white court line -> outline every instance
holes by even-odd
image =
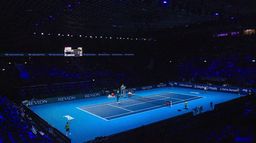
[[[169,99],[182,100],[184,99],[182,99],[173,97],[169,96],[171,97],[162,96],[160,97],[165,97],[166,99],[170,98]]]
[[[134,113],[139,113],[141,111],[145,111],[149,110],[153,108],[154,109],[156,109],[160,107],[167,107],[164,105],[156,105],[158,106],[147,107],[149,108],[144,108],[139,110],[135,110]],[[106,117],[106,118],[110,118],[118,116],[125,114],[126,114],[128,113],[123,113],[121,114],[115,115]],[[132,114],[127,114],[130,115]],[[175,103],[176,103],[176,102],[175,101]]]
[[[145,102],[137,100],[132,98],[132,97],[129,98],[124,101],[120,101],[120,104],[133,101],[141,102],[139,103],[131,104],[127,106],[118,107],[118,106],[113,105],[114,108],[115,107],[123,109],[125,109],[121,107],[128,107],[132,106],[137,105],[148,103],[154,102],[155,101],[159,101],[170,98],[171,97],[162,96],[158,94],[157,95],[145,96],[145,98],[149,98],[153,100],[151,101],[147,101],[149,102],[143,101]],[[160,99],[153,99],[149,97],[158,97],[156,96],[164,97]],[[85,105],[85,108],[88,108],[100,106],[100,105],[94,105],[96,106],[92,106],[86,107]],[[103,104],[101,105],[112,105],[112,103],[115,103],[113,102],[109,103]],[[142,98],[144,97],[142,96],[141,96]]]
[[[154,106],[146,108],[145,108],[138,110],[134,110],[133,113],[131,114],[136,113],[137,113],[141,111],[145,111],[153,108],[157,108],[162,106],[165,107],[164,105],[156,105],[158,106]],[[128,113],[121,113],[123,114],[114,115],[106,117],[104,118],[110,118],[119,116],[127,114],[130,115],[132,115]],[[145,103],[145,102],[144,101],[144,103]]]
[[[97,107],[99,106],[110,105],[113,103],[116,103],[114,102],[107,102],[109,103],[99,104],[93,105],[89,106],[91,105],[85,106],[80,106],[83,107],[86,109]],[[124,107],[128,107],[133,105],[144,104],[142,103],[146,103],[148,102],[144,102],[132,99],[132,96],[129,100],[129,98],[124,101],[120,101],[121,105],[123,103],[134,101],[142,102],[137,104],[132,104],[128,106],[122,106]],[[148,97],[154,97],[159,96],[161,95],[153,95],[151,96]],[[153,99],[152,100],[156,101],[159,100],[163,100],[161,99]],[[169,97],[164,97],[166,98],[167,98]],[[165,96],[161,96],[163,97]],[[117,107],[116,105],[115,107]]]
[[[127,113],[123,113],[119,114],[106,117],[107,118],[118,117],[118,116],[122,117],[122,115],[132,115],[134,113],[125,112]],[[111,119],[110,118],[110,120],[111,120]]]
[[[146,108],[145,108],[138,110],[135,111],[138,112],[151,109],[153,108],[157,108],[163,106],[165,107],[165,105],[156,105],[158,106],[154,106]]]
[[[193,96],[193,97],[185,99],[176,98],[174,97],[169,97],[172,99],[183,101],[194,99],[199,99],[204,97],[198,96]]]
[[[130,110],[117,106],[109,104],[106,104],[112,107],[118,108],[126,111],[132,112],[134,111]]]
[[[135,113],[142,111],[148,110],[153,108],[157,108],[165,105],[161,105],[153,106],[148,108],[144,108],[139,110],[135,110],[135,111],[130,110],[120,107],[113,105],[110,104],[114,102],[109,102],[111,103],[100,104],[89,106],[81,106],[87,108],[92,108],[94,107],[107,105],[110,106],[124,110],[128,111],[130,112],[115,115],[109,116],[104,118],[92,113],[82,109],[78,107],[76,107],[77,109],[89,114],[90,114],[103,120],[108,121],[110,120],[106,119],[106,118],[110,118],[123,115],[129,115],[133,113],[131,112],[137,112]],[[165,98],[157,99],[152,99],[152,101],[148,102],[138,101],[142,103],[134,104],[132,104],[128,106],[123,106],[125,107],[129,107],[138,105],[143,104],[149,103],[150,104],[151,102],[160,101],[166,99],[171,98],[173,97],[167,97],[162,95],[174,94],[179,95],[194,96],[191,98],[185,99],[188,100],[192,99],[203,98],[200,96],[196,96],[187,94],[183,94],[171,92],[167,92],[169,93],[158,94],[149,96],[144,96],[147,98],[159,96]],[[130,100],[129,98],[126,100],[119,103],[131,102],[132,100],[139,101],[131,98]],[[172,99],[174,99],[182,101],[186,101],[184,99],[174,98]],[[177,102],[173,102],[174,105],[176,103],[180,101],[178,101]],[[196,97],[198,98],[195,98]]]
[[[168,92],[169,93],[179,95],[183,95],[196,97],[201,97],[202,99],[202,96],[198,96],[187,94],[180,93]]]
[[[150,108],[145,108],[138,110],[132,111],[135,113],[137,113],[141,111],[148,110],[152,108],[156,108],[164,105],[157,105],[159,106],[148,107]],[[114,115],[106,117],[106,118],[110,118],[122,115],[126,114],[130,115],[132,114],[126,113],[121,113],[123,114]]]
[[[195,99],[199,99],[204,97],[194,97],[186,99],[186,100]]]
[[[125,107],[129,107],[138,105],[143,104],[149,103],[150,104],[152,102],[159,101],[167,99],[171,98],[169,99],[175,99],[180,101],[184,101],[192,99],[195,99],[200,98],[198,97],[203,98],[200,96],[187,95],[185,96],[192,96],[192,98],[183,99],[170,97],[162,96],[163,95],[169,95],[167,94],[163,94],[159,95],[153,95],[148,97],[153,97],[159,96],[164,98],[158,99],[154,99],[150,98],[153,100],[148,102],[145,101],[145,102],[134,99],[132,99],[132,97],[128,100],[134,100],[140,102],[140,103],[128,105],[129,106],[122,106]],[[179,94],[181,95],[185,95],[186,94]],[[123,109],[125,108],[120,108]],[[133,112],[135,111],[130,111]],[[148,98],[147,96],[146,98]],[[197,98],[195,98],[196,96]],[[153,107],[155,107],[154,105]]]
[[[189,93],[196,94],[201,94],[198,92],[191,92]]]
[[[94,103],[94,105],[82,106],[80,107],[84,107],[86,109],[92,108],[100,106],[108,105],[116,102],[108,102],[106,103],[100,104],[100,103],[95,105]],[[164,93],[162,94],[157,94],[148,96],[144,96],[147,98],[159,96],[167,98],[170,98],[162,95],[167,95],[170,93]],[[120,103],[124,103],[133,101],[135,99],[132,99],[132,96],[130,100],[129,98],[122,101],[121,99]],[[159,99],[157,100],[161,100],[163,99]],[[140,104],[146,103],[144,102]],[[133,104],[136,105],[138,104]],[[153,98],[152,100],[154,100]],[[142,102],[141,100],[140,102]],[[124,107],[126,107],[125,105]]]
[[[165,106],[163,105],[159,105],[151,107],[147,108],[144,108],[140,110],[135,110],[135,112],[137,112],[149,109],[161,106]],[[176,102],[172,102],[175,103],[180,102],[178,101]],[[187,98],[190,99],[194,99],[192,98]],[[196,97],[195,99],[197,99]]]
[[[193,98],[181,99],[177,98],[173,98],[173,99],[180,100],[184,101],[194,99],[199,99],[203,97],[198,98],[200,97],[191,97]]]
[[[177,100],[186,101],[184,99],[176,98],[170,98],[173,99]]]
[[[100,104],[99,102],[99,104],[95,104],[90,106],[91,105],[85,106],[81,106],[79,107],[83,107],[87,109],[92,108],[99,106],[103,106],[109,104],[109,103]]]
[[[106,102],[102,104],[100,103],[92,105],[86,105],[88,106],[84,105],[86,106],[81,106],[79,107],[83,107],[87,109],[96,107],[101,106],[108,105],[116,102],[114,101],[112,102]],[[131,102],[132,100],[131,101],[128,97],[128,99],[122,100],[119,102],[122,103]],[[149,97],[154,96],[156,95],[152,95]]]
[[[84,112],[99,118],[106,121],[110,121],[109,120],[104,118],[92,113],[82,109],[78,107],[76,107],[77,109]]]
[[[155,109],[161,107],[166,107],[163,105],[159,105],[146,108],[145,108],[138,110],[133,111],[126,109],[124,109],[124,108],[112,105],[108,105],[111,106],[122,109],[128,111],[130,112],[128,112],[119,114],[110,116],[104,118],[92,113],[82,109],[78,108],[80,107],[75,107],[78,109],[82,111],[92,115],[101,119],[105,120],[106,121],[110,121],[106,118],[120,117],[118,116],[122,117],[122,115],[130,115],[134,113],[139,113],[141,111],[146,111],[151,109]],[[179,103],[181,101],[175,101],[177,102],[173,102],[173,104]],[[186,100],[193,99],[198,99],[194,97],[193,98],[189,98]],[[176,100],[181,100],[182,102],[182,99],[178,99]],[[142,102],[145,103],[149,103],[147,102]],[[135,104],[138,105],[140,104]]]
[[[147,104],[145,103],[153,104],[150,102],[160,101],[165,99],[169,99],[169,97],[164,97],[166,98],[158,99],[152,99],[152,101],[147,101],[149,102],[146,101],[142,102],[144,101],[135,100],[137,99],[132,99],[132,100],[140,102],[140,103],[135,104],[131,104],[127,106],[122,106],[125,107],[129,107],[138,105],[143,104]]]
[[[147,108],[145,108],[138,110],[133,111],[133,113],[129,113],[128,111],[128,113],[124,113],[116,115],[114,115],[106,117],[104,118],[108,118],[119,117],[117,116],[123,117],[120,115],[130,115],[138,113],[141,111],[146,111],[151,109],[154,108],[156,109],[162,106],[162,107],[166,107],[168,106],[160,105],[156,105],[158,106],[154,106]],[[175,103],[174,101],[172,106],[174,106],[174,104],[179,103],[180,103],[180,101],[176,101]],[[110,120],[112,120],[111,118]]]

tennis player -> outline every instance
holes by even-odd
[[[212,111],[214,108],[213,102],[211,100],[210,105]]]
[[[206,85],[204,88],[205,93],[206,92],[207,92],[208,89]]]
[[[186,100],[184,103],[184,108],[187,109],[188,109],[188,102]]]
[[[120,97],[119,90],[117,90],[116,99],[116,101],[119,105],[120,103],[119,101]]]
[[[70,130],[70,126],[68,121],[65,126],[66,133],[66,137],[67,136],[71,134]]]

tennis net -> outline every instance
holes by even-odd
[[[136,100],[142,102],[143,102],[154,105],[161,105],[165,106],[165,104],[168,100],[169,102],[171,98],[170,97],[156,96],[158,95],[152,96],[147,96],[149,97],[135,95],[130,98],[131,99]]]

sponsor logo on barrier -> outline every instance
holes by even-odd
[[[49,102],[45,99],[41,99],[43,100],[34,100],[28,101],[28,105],[27,103],[28,106],[35,105],[47,104]]]
[[[161,83],[156,86],[158,87],[166,87],[168,85]]]
[[[178,86],[184,87],[188,87],[192,88],[194,86],[190,84],[180,84],[182,83],[178,84]]]
[[[208,86],[197,85],[194,85],[194,88],[199,89],[206,89],[204,88]]]
[[[235,93],[241,91],[239,90],[241,89],[237,88],[232,87],[234,88],[229,87],[231,88],[225,87],[218,87],[212,86],[202,85],[190,84],[180,83],[174,82],[174,86],[175,85],[182,87],[185,87],[199,89],[205,89],[205,87],[207,88],[208,86],[208,90],[216,91],[220,90],[219,91],[229,92],[233,92]],[[244,89],[244,92],[249,92],[249,91],[248,89]]]
[[[65,97],[59,97],[58,96],[57,101],[66,101],[75,100],[77,98],[74,96],[69,96]]]
[[[37,105],[50,103],[54,102],[58,102],[69,101],[83,98],[96,97],[102,95],[99,93],[94,93],[90,94],[86,94],[81,96],[72,96],[62,97],[50,98],[39,100],[23,101],[23,105],[24,104],[28,106]]]
[[[85,93],[84,98],[96,97],[102,95],[99,93],[92,93],[90,94],[86,94]]]
[[[244,92],[248,93],[249,90],[247,89],[242,89],[242,92]]]
[[[171,86],[173,86],[175,85],[171,82],[167,83]]]
[[[234,89],[229,89],[230,92],[239,92],[241,90],[238,88]]]
[[[217,87],[209,86],[208,89],[211,90],[217,91],[219,89]]]
[[[239,88],[234,88],[236,89],[230,88],[220,88],[220,91],[233,92],[239,92]]]
[[[143,90],[152,89],[154,87],[152,86],[147,86],[140,88]]]

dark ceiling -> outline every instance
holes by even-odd
[[[18,35],[35,31],[39,32],[43,31],[50,32],[62,32],[85,33],[104,33],[115,32],[119,33],[124,32],[151,31],[167,28],[179,25],[184,25],[214,20],[222,18],[234,18],[237,16],[241,16],[256,13],[256,0],[165,0],[166,4],[163,0],[56,0],[52,1],[46,0],[6,0],[0,2],[1,31],[4,33],[12,33]]]

